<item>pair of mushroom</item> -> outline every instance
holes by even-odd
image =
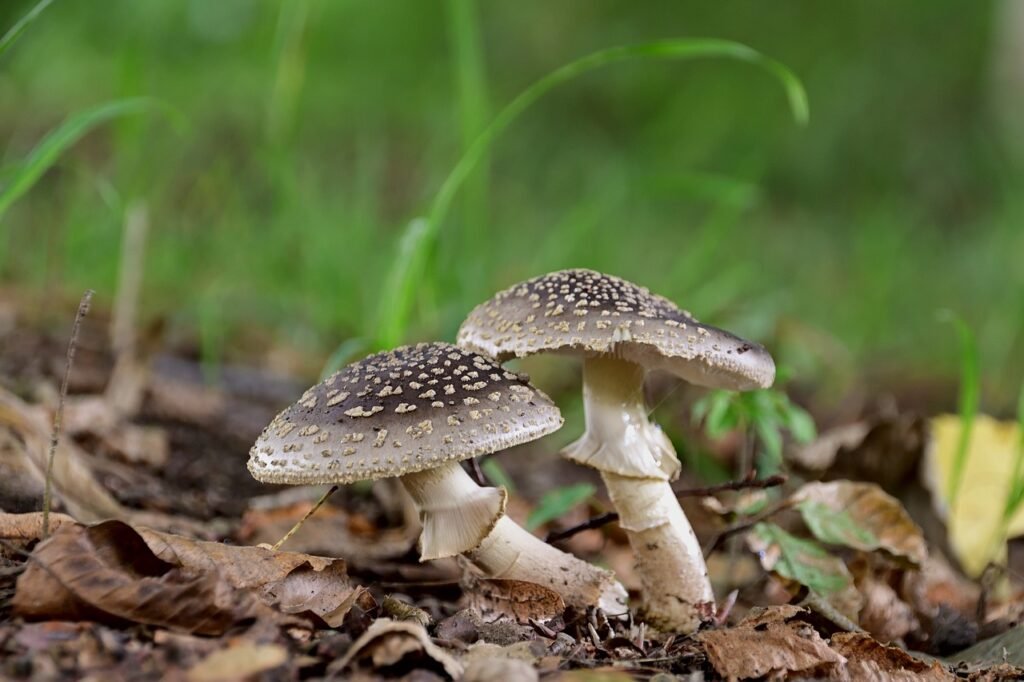
[[[584,606],[596,603],[611,615],[626,612],[626,592],[611,574],[548,545],[504,516],[505,490],[478,486],[461,468],[459,461],[537,439],[561,427],[559,409],[524,376],[503,370],[500,361],[545,352],[582,355],[586,430],[562,455],[599,470],[635,553],[642,586],[642,612],[654,627],[688,634],[715,612],[714,597],[699,543],[670,486],[681,468],[670,440],[647,417],[642,387],[646,369],[663,369],[695,384],[740,390],[771,385],[775,366],[766,349],[699,322],[666,299],[622,279],[587,270],[558,271],[514,286],[473,310],[458,332],[458,347],[441,343],[421,344],[371,356],[344,369],[308,391],[269,425],[250,452],[249,471],[260,481],[299,484],[342,483],[398,476],[418,507],[423,524],[420,549],[422,561],[461,554],[488,576],[539,582],[561,594],[568,605]]]

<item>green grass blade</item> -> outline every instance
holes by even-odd
[[[973,424],[979,408],[980,398],[980,388],[979,357],[975,338],[973,333],[965,321],[950,311],[942,311],[939,318],[953,325],[958,337],[960,354],[961,376],[958,405],[961,427],[950,478],[947,489],[948,507],[953,508],[959,493],[967,461]]]
[[[476,0],[447,0],[447,14],[450,40],[453,56],[454,75],[456,80],[460,125],[463,150],[468,149],[486,125],[488,106],[488,93],[477,5]],[[466,242],[460,253],[478,253],[486,228],[488,201],[488,177],[486,159],[482,158],[477,170],[465,188],[463,200],[464,208],[462,238]]]
[[[535,82],[504,107],[464,153],[443,182],[428,211],[420,244],[424,252],[430,249],[458,191],[498,137],[532,104],[559,85],[594,70],[614,63],[637,60],[680,60],[704,58],[722,58],[735,59],[761,67],[777,78],[784,89],[796,122],[804,125],[809,117],[806,93],[798,77],[785,66],[740,43],[725,40],[696,38],[667,40],[608,48],[588,55],[564,65]],[[426,252],[413,259],[399,259],[393,266],[381,298],[380,324],[374,336],[379,349],[394,346],[403,340],[408,324],[416,288],[425,270]]]
[[[62,153],[94,128],[112,119],[153,109],[157,102],[147,98],[133,98],[110,102],[71,116],[39,142],[9,179],[8,183],[0,189],[0,221],[13,203],[28,191],[51,166],[55,163]]]
[[[1008,523],[1024,501],[1024,384],[1022,384],[1017,405],[1017,423],[1020,434],[1020,439],[1018,443],[1012,470],[1010,491],[1006,503],[1003,516],[1004,522]]]
[[[526,529],[531,531],[548,522],[564,515],[580,504],[590,499],[596,491],[595,487],[588,483],[580,483],[558,488],[549,491],[543,495],[537,506],[529,515],[525,523]]]
[[[2,55],[12,46],[27,28],[54,0],[41,0],[37,4],[9,29],[0,39],[0,55]]]

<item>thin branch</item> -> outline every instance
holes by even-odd
[[[49,536],[49,514],[52,501],[52,478],[54,461],[62,425],[64,407],[68,390],[69,378],[76,350],[77,339],[83,317],[88,313],[94,291],[90,289],[85,292],[80,301],[73,325],[66,355],[66,364],[61,386],[57,408],[55,412],[48,454],[44,493],[43,508],[42,535],[44,539]]]
[[[780,512],[791,507],[795,503],[790,497],[767,509],[759,514],[736,523],[725,529],[709,542],[703,549],[703,553],[706,558],[716,549],[728,538],[745,531]]]
[[[674,492],[677,498],[682,497],[703,497],[726,491],[735,491],[749,489],[765,489],[780,486],[787,482],[787,476],[779,474],[760,480],[755,479],[756,471],[752,470],[745,478],[711,486],[679,490]],[[551,543],[562,541],[584,531],[599,528],[618,520],[619,516],[616,512],[609,512],[592,518],[582,523],[563,530],[550,533],[546,538],[546,542]]]
[[[339,485],[334,485],[328,489],[308,512],[271,548],[275,551],[279,551],[282,545],[298,531],[301,527],[327,500],[331,495],[339,489]]]

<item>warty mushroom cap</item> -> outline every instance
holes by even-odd
[[[509,372],[487,357],[446,343],[426,343],[375,354],[342,369],[304,393],[298,402],[285,409],[266,427],[250,451],[248,470],[258,480],[271,483],[298,484],[346,483],[398,476],[431,469],[445,462],[458,461],[525,443],[557,430],[563,422],[559,410],[545,394],[529,384],[525,376]]]
[[[556,352],[589,356],[608,354],[653,369],[665,370],[689,382],[707,387],[740,390],[769,387],[775,379],[775,361],[763,346],[745,340],[723,330],[700,322],[667,299],[621,278],[586,269],[572,269],[554,272],[516,284],[473,309],[458,331],[458,345],[503,360],[546,352]]]

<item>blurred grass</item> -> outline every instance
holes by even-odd
[[[833,6],[802,0],[772,7],[659,1],[626,6],[606,0],[500,5],[468,3],[273,2],[269,0],[111,0],[100,13],[87,3],[54,3],[0,60],[0,170],[23,158],[60,120],[108,100],[148,95],[182,111],[191,124],[184,139],[150,117],[127,118],[82,139],[0,221],[3,281],[29,292],[63,292],[69,303],[84,286],[98,289],[97,305],[112,299],[121,219],[110,198],[144,196],[154,216],[143,299],[147,317],[167,316],[172,335],[200,338],[212,364],[225,354],[284,343],[320,359],[376,319],[382,288],[406,224],[424,208],[480,121],[465,111],[471,98],[504,103],[550,69],[603,47],[675,35],[712,35],[747,43],[792,68],[805,81],[816,115],[806,130],[791,126],[775,83],[736,64],[626,65],[588,75],[551,94],[509,132],[479,180],[485,208],[474,208],[471,189],[439,235],[437,266],[420,282],[411,338],[450,338],[469,306],[512,282],[558,267],[584,266],[607,270],[649,285],[707,320],[769,342],[794,319],[867,368],[906,377],[955,376],[957,346],[935,336],[934,310],[955,309],[976,329],[988,403],[1011,409],[1024,367],[1024,207],[1020,161],[1011,157],[989,112],[994,3],[944,0]],[[818,347],[780,333],[774,347],[782,362],[810,372],[829,372],[831,359]],[[0,27],[11,27],[35,3],[11,1],[0,6]]]

